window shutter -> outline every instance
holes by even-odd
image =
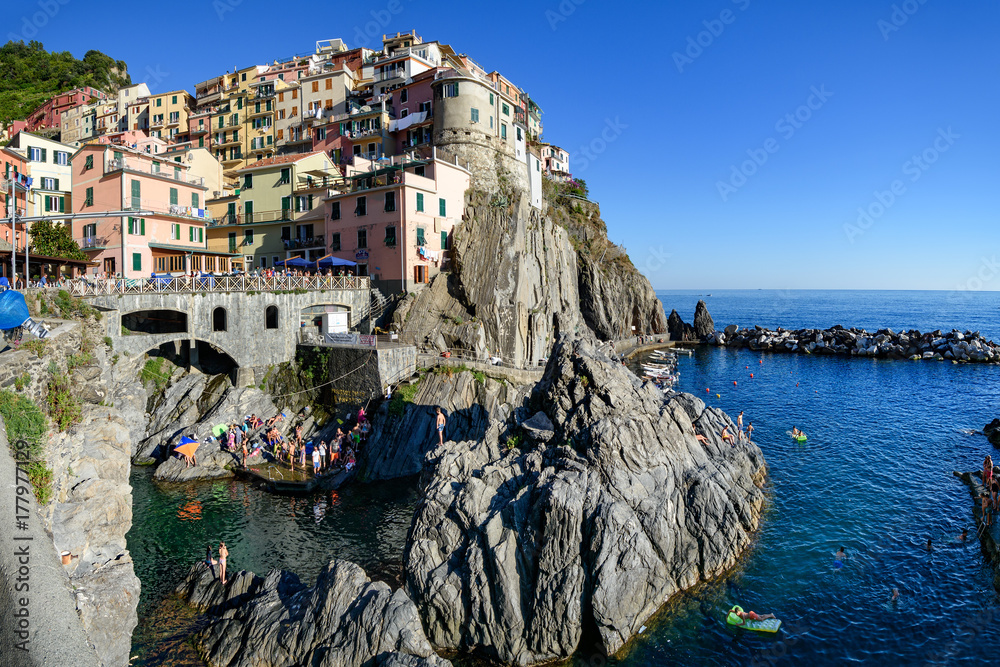
[[[192,193],[191,197],[192,199],[192,207],[197,209],[198,207],[199,209],[199,198],[198,193]]]
[[[141,253],[133,253],[133,271],[142,271],[141,264]]]
[[[59,212],[64,214],[65,210],[65,199],[64,197],[60,197],[58,201],[59,201]]]
[[[88,170],[93,168],[93,155],[87,155],[85,159],[85,170]]]
[[[41,161],[43,162],[47,161],[47,149],[43,148],[41,150]]]
[[[416,209],[419,213],[424,211],[424,193],[416,193]]]
[[[446,200],[443,198],[439,198],[439,214],[442,218],[446,216]]]
[[[61,189],[59,187],[59,179],[54,179],[54,187],[53,189],[57,190]]]
[[[47,212],[51,211],[51,198],[45,195],[44,200],[44,210]]]
[[[308,210],[313,210],[314,195],[309,193],[308,198]]]
[[[424,230],[422,227],[417,227],[417,245],[426,245]]]
[[[140,234],[144,236],[145,234],[145,221],[144,219],[140,219]]]
[[[447,246],[448,232],[442,230],[441,235],[441,250],[446,250]]]
[[[195,230],[193,226],[189,226],[189,240],[190,242],[194,242],[195,238],[194,230],[195,232]]]
[[[170,188],[169,201],[170,205],[178,205],[178,190],[175,188]]]
[[[199,243],[203,243],[204,241],[204,229],[199,227],[198,232],[198,239]]]

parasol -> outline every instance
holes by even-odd
[[[186,436],[181,438],[180,443],[174,450],[175,453],[179,453],[185,456],[189,456],[193,457],[200,444],[195,440]]]

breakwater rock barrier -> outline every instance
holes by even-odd
[[[731,325],[721,332],[715,332],[706,339],[712,345],[779,353],[783,352],[902,359],[922,359],[951,360],[959,362],[1000,363],[1000,346],[986,339],[978,332],[953,330],[949,332],[939,330],[923,333],[917,330],[895,332],[891,329],[881,329],[873,333],[857,328],[847,329],[839,325],[826,329],[771,330],[760,327],[738,329],[735,325]]]

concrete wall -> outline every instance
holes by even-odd
[[[331,393],[338,409],[356,410],[365,405],[372,398],[384,395],[386,386],[398,384],[400,380],[411,377],[416,371],[416,362],[417,356],[415,346],[399,346],[377,349],[361,346],[325,347],[321,348],[328,356],[329,380],[336,379],[331,388]]]
[[[139,356],[165,343],[189,340],[201,340],[209,343],[231,356],[240,368],[261,368],[292,360],[295,356],[301,311],[311,306],[327,304],[343,306],[350,310],[352,325],[356,324],[357,314],[365,311],[370,301],[369,290],[328,290],[294,294],[233,292],[227,293],[108,295],[89,300],[96,307],[107,310],[108,328],[116,352]],[[133,334],[122,337],[120,323],[122,314],[146,310],[170,310],[188,313],[188,332],[168,334]],[[218,307],[225,308],[227,316],[227,331],[213,332],[213,313]],[[265,328],[265,312],[270,305],[278,308],[278,329]]]

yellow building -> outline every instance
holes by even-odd
[[[159,138],[172,142],[186,141],[188,136],[188,116],[195,105],[195,99],[188,91],[181,90],[155,95],[151,95],[148,99],[149,107],[148,111],[150,136]]]

